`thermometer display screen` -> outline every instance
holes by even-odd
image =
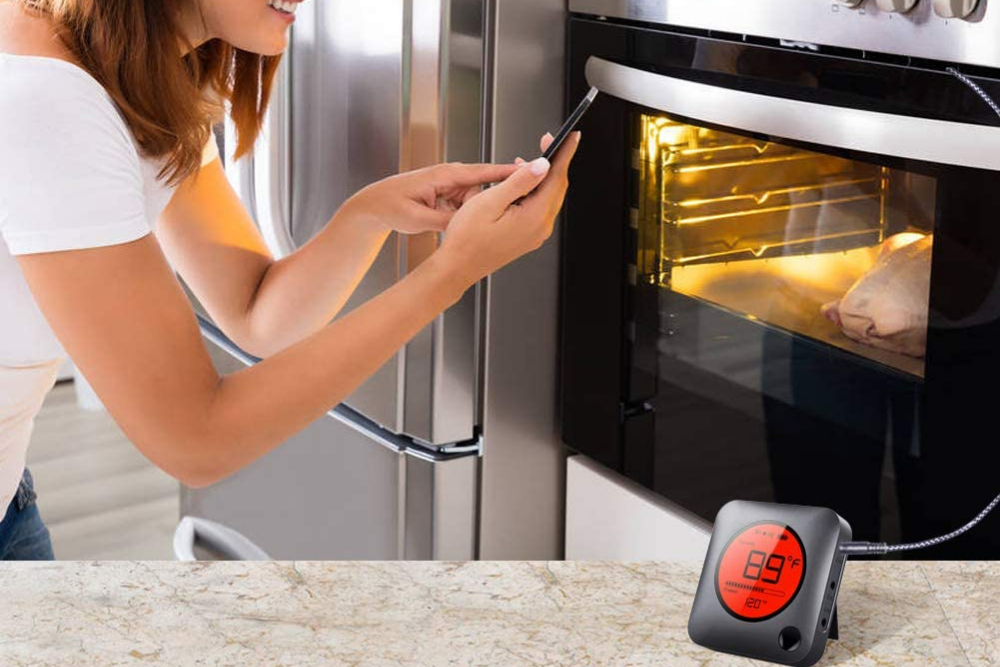
[[[747,621],[763,621],[780,613],[795,599],[805,579],[806,554],[799,536],[788,525],[771,522],[759,522],[746,527],[729,541],[718,563],[716,574],[716,590],[722,606],[736,618]]]

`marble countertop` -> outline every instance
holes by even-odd
[[[760,663],[710,652],[692,644],[686,634],[687,618],[701,564],[552,562],[412,563],[380,562],[169,563],[66,562],[42,564],[18,563],[0,565],[0,666],[47,667],[187,666],[296,667],[347,665],[354,667],[479,666],[644,666],[667,667],[753,665]],[[841,640],[831,642],[821,665],[951,667],[1000,665],[1000,563],[850,562],[839,601]]]

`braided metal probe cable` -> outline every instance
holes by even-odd
[[[948,534],[935,538],[911,544],[895,545],[888,546],[887,552],[889,553],[927,548],[934,546],[957,537],[966,532],[982,521],[988,514],[1000,504],[1000,496],[998,496],[971,521],[964,526]]]
[[[840,546],[841,553],[852,555],[877,555],[922,549],[931,547],[953,539],[963,534],[978,524],[993,510],[1000,504],[1000,494],[992,502],[971,521],[960,528],[945,535],[915,543],[895,545],[889,545],[885,543],[857,542],[849,542]],[[953,67],[949,67],[946,71],[957,78],[970,88],[989,105],[992,110],[1000,117],[1000,105],[976,83]]]
[[[963,534],[978,524],[993,510],[1000,504],[1000,494],[970,522],[956,530],[944,535],[915,543],[895,545],[890,545],[883,543],[859,542],[849,542],[841,545],[840,552],[851,555],[877,555],[922,549],[934,546],[953,539]]]
[[[975,92],[985,101],[998,116],[1000,116],[1000,105],[991,97],[976,83],[953,67],[948,67],[946,71],[956,77]]]

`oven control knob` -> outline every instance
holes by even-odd
[[[857,7],[862,4],[865,0],[835,0],[837,4],[843,5],[852,8]]]
[[[885,12],[895,12],[904,13],[909,11],[915,7],[919,0],[875,0],[879,9]]]
[[[946,18],[956,18],[963,19],[969,16],[976,8],[980,0],[933,0],[934,10],[940,16]]]

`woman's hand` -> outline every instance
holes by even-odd
[[[457,272],[470,285],[523,255],[540,247],[551,235],[554,222],[562,206],[568,184],[568,170],[582,137],[576,131],[566,141],[557,153],[553,165],[541,158],[530,163],[521,161],[517,170],[502,183],[470,198],[452,219],[442,244],[437,253],[451,271]],[[543,150],[553,139],[547,134],[542,141]]]
[[[455,214],[468,200],[480,192],[483,185],[504,180],[517,170],[517,165],[478,165],[453,163],[439,165],[393,176],[368,186],[349,199],[337,213],[337,217],[356,216],[364,220],[365,224],[386,231],[397,231],[404,234],[413,234],[430,231],[444,231]]]

